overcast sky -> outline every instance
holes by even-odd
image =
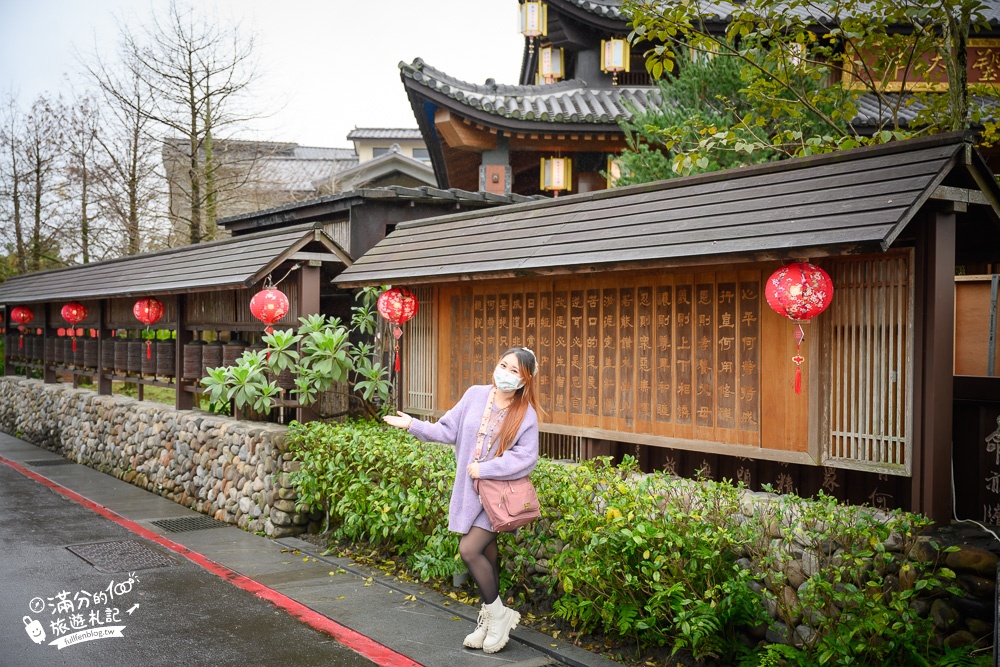
[[[399,76],[398,63],[421,57],[426,63],[464,80],[480,83],[491,77],[499,83],[517,83],[524,40],[517,31],[517,0],[232,0],[197,0],[198,6],[214,6],[220,17],[233,17],[258,34],[258,54],[264,77],[257,91],[276,115],[258,124],[256,138],[296,142],[303,145],[350,147],[345,135],[354,127],[417,127]],[[67,77],[78,78],[73,51],[91,52],[96,48],[111,51],[118,33],[116,17],[121,16],[130,24],[142,25],[155,5],[166,5],[163,0],[0,0],[0,91],[15,90],[25,108],[37,94],[69,92]]]

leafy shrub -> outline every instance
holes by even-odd
[[[380,346],[359,340],[352,342],[351,338],[371,337],[383,323],[375,317],[377,300],[382,288],[369,287],[360,290],[356,297],[359,303],[352,307],[351,328],[345,327],[338,318],[315,314],[299,318],[299,330],[276,330],[261,337],[268,349],[260,351],[246,350],[234,365],[207,369],[209,375],[201,380],[214,407],[231,401],[240,409],[250,408],[268,414],[283,392],[272,378],[287,370],[293,373],[295,386],[291,393],[301,406],[311,405],[335,383],[350,381],[368,414],[373,417],[379,413],[379,406],[389,407],[392,385],[389,379],[389,369],[381,364],[382,350]],[[387,337],[377,335],[376,339],[384,342]]]
[[[532,476],[542,504],[542,518],[512,536],[501,535],[504,595],[535,604],[535,613],[551,613],[583,632],[600,631],[613,639],[630,640],[641,650],[660,646],[745,667],[835,665],[987,665],[988,656],[973,657],[967,649],[947,652],[934,643],[931,621],[917,612],[916,600],[958,592],[947,585],[955,574],[934,563],[919,565],[902,556],[928,523],[921,516],[840,505],[829,495],[807,500],[788,495],[762,499],[733,484],[677,479],[661,473],[639,475],[634,459],[614,467],[607,458],[567,466],[542,459]],[[292,474],[302,507],[322,511],[334,538],[369,543],[406,557],[412,572],[424,579],[445,579],[465,569],[458,555],[458,536],[447,530],[447,510],[456,467],[451,447],[417,441],[404,432],[371,421],[292,424],[289,435],[292,451],[301,468]],[[789,635],[789,644],[743,645],[739,632],[767,623],[766,604]],[[804,560],[803,545],[810,561],[810,574],[792,596],[785,573],[793,559]]]
[[[737,558],[748,538],[746,529],[728,518],[740,512],[740,490],[728,484],[679,482],[662,475],[636,476],[635,460],[629,458],[618,468],[611,467],[606,460],[591,461],[573,470],[573,485],[589,496],[563,509],[563,515],[554,527],[569,546],[555,560],[564,595],[555,603],[555,613],[585,631],[601,628],[605,633],[633,638],[641,645],[671,645],[674,652],[687,648],[696,657],[714,656],[735,651],[738,629],[764,620],[759,600],[748,586],[750,573],[736,565]]]
[[[455,466],[450,448],[434,443],[419,443],[402,431],[384,427],[372,421],[351,421],[335,425],[314,422],[291,425],[289,435],[292,451],[302,467],[291,475],[299,494],[299,501],[304,507],[325,513],[325,524],[335,538],[369,542],[406,556],[414,570],[428,577],[449,576],[465,567],[457,558],[458,542],[447,530],[448,507]]]

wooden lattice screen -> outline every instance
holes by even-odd
[[[912,392],[912,335],[913,328],[911,263],[909,254],[876,259],[834,261],[829,268],[836,288],[834,300],[826,316],[826,348],[829,373],[829,432],[824,453],[824,465],[903,475],[910,474],[912,456],[910,396]]]
[[[404,375],[406,379],[403,401],[404,408],[428,413],[434,409],[435,362],[433,291],[431,287],[413,288],[413,293],[418,298],[419,307],[417,315],[403,326],[404,330],[402,350],[402,361],[406,367]]]
[[[535,350],[539,358],[538,399],[551,424],[588,429],[761,447],[761,293],[760,270],[729,271],[579,278],[442,288],[440,300],[440,383],[444,394],[437,399],[453,405],[470,384],[489,382],[497,357],[509,347],[525,345]]]

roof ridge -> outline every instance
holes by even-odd
[[[582,90],[589,90],[587,82],[581,79],[571,79],[548,84],[521,85],[517,84],[498,84],[492,77],[487,79],[483,85],[463,80],[448,74],[428,64],[422,58],[418,57],[410,64],[400,61],[399,67],[403,74],[412,78],[416,78],[413,74],[419,74],[449,85],[473,91],[480,94],[491,94],[504,95],[514,93],[529,93],[536,92],[540,94],[554,93],[559,91]]]
[[[227,238],[201,243],[191,243],[146,253],[139,253],[91,263],[78,264],[42,271],[31,272],[10,277],[0,285],[29,278],[35,278],[88,267],[107,266],[135,260],[139,258],[162,257],[190,250],[194,248],[206,248],[230,244],[248,239],[289,234],[297,231],[304,234],[310,229],[322,229],[322,225],[318,223],[303,223],[303,224],[272,229],[251,233],[231,236]]]

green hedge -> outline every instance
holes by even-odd
[[[763,502],[732,483],[694,482],[662,474],[639,475],[633,459],[615,467],[605,458],[569,466],[542,459],[532,476],[543,505],[542,519],[513,536],[502,536],[504,591],[539,614],[551,613],[583,633],[598,632],[646,650],[659,646],[700,659],[716,658],[729,665],[892,665],[975,664],[966,651],[945,652],[934,642],[931,620],[915,612],[914,597],[924,593],[944,594],[948,571],[929,567],[909,573],[907,590],[893,590],[889,578],[899,576],[901,542],[910,543],[927,523],[920,517],[899,512],[882,515],[843,506],[827,496],[812,500],[780,495]],[[302,467],[292,475],[303,507],[323,512],[333,538],[369,543],[405,557],[414,573],[425,580],[446,578],[465,569],[457,554],[458,536],[447,531],[447,509],[456,467],[451,447],[418,442],[404,432],[369,420],[340,423],[293,424],[289,432],[293,454]],[[821,570],[810,578],[801,601],[791,602],[783,592],[782,569],[791,558],[777,536],[783,535],[812,545]],[[745,640],[769,622],[764,599],[790,631],[799,623],[808,623],[811,635],[782,644],[750,643]]]

